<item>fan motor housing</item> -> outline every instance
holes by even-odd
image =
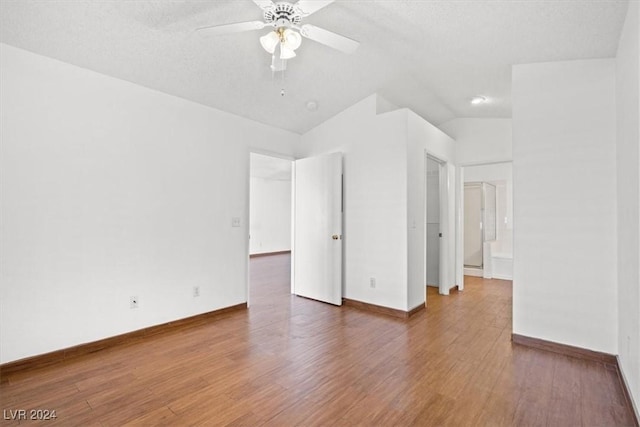
[[[276,27],[285,26],[298,25],[300,22],[302,17],[301,13],[297,10],[293,4],[286,2],[278,2],[273,4],[275,5],[269,8],[264,11],[264,19],[266,23],[275,24]]]

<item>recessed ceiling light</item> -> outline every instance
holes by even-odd
[[[482,104],[488,102],[488,100],[486,97],[482,96],[476,96],[470,100],[471,104],[476,105]]]
[[[318,105],[316,101],[308,101],[306,105],[307,110],[312,111],[312,112],[317,111],[318,107]]]

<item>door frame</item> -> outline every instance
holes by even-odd
[[[424,206],[423,210],[424,214],[423,220],[424,228],[423,238],[424,244],[424,265],[423,278],[425,297],[425,305],[427,301],[427,251],[428,247],[427,230],[427,208],[429,198],[427,189],[428,171],[427,163],[429,159],[433,160],[439,164],[439,193],[440,215],[440,232],[443,236],[440,238],[439,257],[439,293],[442,295],[449,295],[449,258],[448,254],[450,245],[454,242],[453,237],[449,235],[450,225],[449,214],[450,216],[449,200],[452,195],[450,191],[451,187],[449,176],[449,163],[425,149],[424,166]]]
[[[470,162],[459,164],[457,168],[456,181],[456,198],[457,202],[456,217],[457,230],[456,235],[456,280],[460,290],[464,290],[464,199],[465,169],[470,167],[485,166],[501,164],[511,164],[512,168],[512,184],[513,182],[513,159],[500,160],[494,160],[475,162]],[[511,197],[513,197],[513,188],[511,192]]]

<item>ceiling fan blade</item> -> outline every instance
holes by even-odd
[[[262,10],[266,10],[274,6],[274,4],[272,0],[253,0],[255,4],[259,6]]]
[[[203,27],[196,29],[199,33],[203,35],[212,36],[235,33],[263,29],[267,24],[263,22],[259,21],[251,21],[247,22],[219,25],[215,26]]]
[[[299,0],[294,6],[301,14],[304,18],[305,17],[312,14],[330,4],[336,0]]]
[[[320,43],[349,54],[355,52],[360,43],[356,41],[346,37],[318,27],[308,24],[306,24],[300,27],[300,34],[305,37]]]

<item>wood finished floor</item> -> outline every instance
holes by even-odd
[[[289,295],[289,255],[251,259],[252,290],[250,310],[230,313],[186,330],[158,334],[150,339],[103,351],[40,370],[10,375],[0,385],[0,400],[3,410],[56,409],[58,419],[38,425],[90,426],[133,425],[170,425],[305,426],[321,425],[524,426],[633,426],[615,372],[603,365],[511,344],[511,282],[466,277],[465,290],[445,298],[434,293],[428,294],[428,308],[406,321],[345,307],[339,308]],[[20,424],[2,419],[3,426]]]

